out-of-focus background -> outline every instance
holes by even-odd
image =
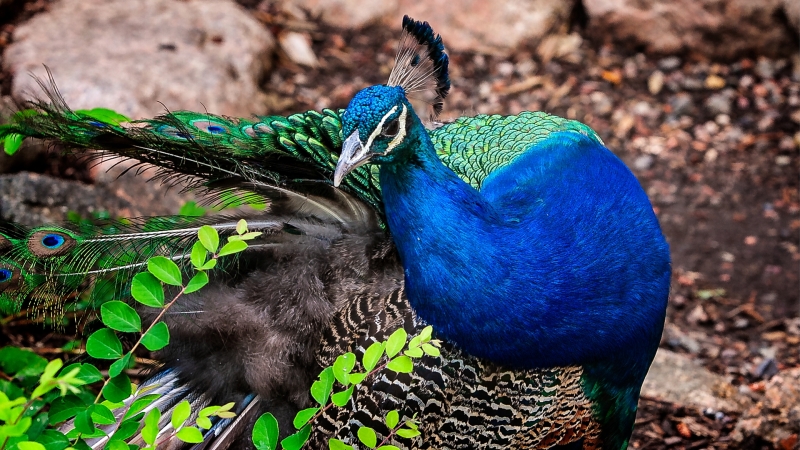
[[[662,346],[645,386],[631,448],[800,448],[800,201],[797,194],[800,175],[800,0],[403,0],[358,1],[343,0],[0,0],[0,117],[14,110],[14,102],[43,95],[31,74],[46,78],[43,64],[49,67],[64,99],[74,108],[108,107],[136,119],[170,110],[189,109],[227,115],[288,114],[309,109],[344,108],[357,89],[386,80],[393,60],[403,13],[429,22],[442,36],[451,57],[452,93],[440,119],[477,114],[512,114],[525,110],[541,110],[586,122],[629,165],[649,194],[672,249],[674,277],[672,294]],[[0,156],[0,218],[33,225],[64,220],[67,214],[129,216],[176,213],[188,197],[106,166],[92,167],[31,142],[14,157]],[[1,339],[52,356],[70,336],[38,331],[25,316],[4,318]]]

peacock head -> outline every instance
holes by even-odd
[[[363,89],[353,98],[342,116],[342,130],[345,137],[342,150],[334,175],[334,186],[338,186],[347,174],[366,163],[387,164],[403,160],[414,151],[412,132],[415,125],[421,124],[407,97],[414,93],[432,105],[434,118],[441,111],[444,99],[449,91],[448,59],[439,35],[435,34],[427,22],[419,22],[405,16],[403,20],[403,30],[394,67],[386,84],[373,86]]]

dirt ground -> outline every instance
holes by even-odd
[[[525,110],[539,110],[583,121],[596,130],[607,145],[630,166],[650,196],[671,247],[674,276],[663,347],[690,355],[713,372],[729,376],[742,392],[758,392],[767,379],[784,369],[800,366],[800,201],[798,194],[800,131],[800,60],[769,60],[757,57],[717,63],[692,54],[667,57],[643,54],[584,42],[574,45],[567,42],[551,51],[522,47],[508,57],[451,52],[453,90],[440,119],[445,120],[477,113],[512,114]],[[356,31],[331,29],[311,20],[308,26],[321,67],[314,69],[297,66],[279,54],[276,68],[264,82],[272,114],[285,114],[318,108],[343,108],[357,89],[386,80],[396,45],[396,30],[375,26]],[[729,436],[736,418],[711,412],[706,415],[675,405],[644,398],[631,446],[635,448],[733,448]],[[10,42],[13,25],[47,6],[47,1],[26,2],[16,18],[0,24],[0,50]],[[287,20],[273,10],[252,10],[274,33],[288,26]],[[9,338],[31,332],[29,327],[14,328],[13,323],[3,329]],[[1,93],[8,94],[9,74],[0,72]],[[749,441],[746,448],[772,448],[767,442]]]

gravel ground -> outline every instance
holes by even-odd
[[[541,110],[586,122],[632,168],[651,198],[672,249],[674,277],[663,347],[690,355],[713,372],[729,376],[743,393],[757,397],[770,377],[786,369],[800,366],[800,286],[798,279],[800,232],[800,201],[797,194],[800,169],[800,60],[745,59],[719,64],[695,55],[661,57],[621,52],[612,47],[598,47],[578,39],[566,39],[549,49],[521,48],[509,56],[490,56],[467,53],[451,53],[453,91],[440,118],[444,120],[477,113],[512,114],[525,110]],[[252,10],[274,33],[290,26],[309,32],[321,67],[313,69],[297,66],[281,54],[276,68],[264,83],[271,113],[286,114],[308,109],[343,108],[358,89],[386,80],[396,44],[396,30],[376,26],[357,31],[331,29],[314,22],[299,23],[271,10]],[[768,442],[755,440],[733,445],[729,437],[737,417],[711,412],[706,415],[679,406],[644,398],[631,446],[635,448],[773,448]],[[9,41],[13,25],[47,6],[46,0],[25,3],[14,21],[0,25],[0,51]],[[6,336],[18,342],[41,342],[41,332],[19,323],[4,328]],[[8,73],[0,73],[0,87],[7,95],[9,83]]]

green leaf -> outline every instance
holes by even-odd
[[[180,286],[182,285],[182,277],[179,267],[171,260],[163,256],[156,256],[148,259],[148,271],[154,275],[158,279],[162,282],[169,285]]]
[[[210,259],[197,270],[209,270],[214,268],[217,264],[217,259]]]
[[[408,429],[404,428],[400,428],[402,429],[397,430],[396,434],[404,438],[412,438],[420,435],[421,433],[417,430]]]
[[[278,423],[274,416],[270,413],[265,413],[257,420],[253,428],[252,435],[252,441],[257,450],[276,450],[279,437]]]
[[[203,442],[203,438],[202,434],[199,429],[189,426],[181,429],[177,432],[176,437],[182,441],[188,443],[199,443]]]
[[[193,245],[190,255],[190,260],[192,264],[195,268],[199,268],[203,266],[207,259],[208,252],[204,246],[201,242],[197,241]]]
[[[95,404],[94,409],[91,415],[92,420],[96,424],[104,425],[108,425],[116,423],[114,415],[109,408],[101,404]]]
[[[390,361],[387,366],[388,369],[399,373],[411,373],[413,370],[413,364],[412,359],[407,356],[403,355]]]
[[[141,424],[139,420],[124,420],[117,429],[113,436],[113,439],[126,440],[133,436],[138,430]]]
[[[362,426],[357,430],[357,435],[360,441],[369,448],[374,448],[377,444],[377,437],[375,431],[371,428],[366,426]]]
[[[129,351],[120,359],[116,361],[110,366],[109,371],[109,376],[114,377],[119,375],[126,369],[131,368],[131,363],[133,359],[132,355]]]
[[[422,330],[419,335],[420,340],[424,343],[430,341],[432,336],[432,330],[433,330],[432,326],[429,325],[425,327]]]
[[[141,433],[143,440],[150,446],[154,445],[159,431],[159,427],[158,425],[161,415],[160,411],[156,408],[154,408],[146,416],[144,421],[145,425],[142,430]]]
[[[60,371],[60,375],[66,374],[78,367],[79,371],[75,377],[80,380],[85,384],[90,384],[99,381],[103,379],[101,372],[93,365],[89,363],[76,363],[65,367]]]
[[[123,373],[115,377],[110,378],[108,383],[102,391],[103,397],[112,402],[120,402],[126,399],[131,395],[132,391],[131,383],[129,377],[124,373]]]
[[[74,423],[76,430],[83,434],[91,434],[95,432],[95,427],[91,415],[97,405],[92,405],[76,415]]]
[[[164,306],[164,292],[163,287],[156,277],[148,272],[141,272],[134,276],[131,285],[131,294],[136,301],[146,306],[160,308]]]
[[[247,232],[247,227],[248,229],[247,223],[245,219],[240,219],[237,223],[236,229],[237,235],[241,235]]]
[[[168,327],[165,322],[157,322],[142,338],[142,343],[149,351],[156,351],[162,349],[169,343],[170,335]]]
[[[78,413],[87,408],[87,404],[77,396],[69,395],[70,396],[61,397],[56,399],[51,403],[49,413],[49,424],[52,425],[65,421],[73,417]]]
[[[339,356],[338,356],[333,365],[333,374],[338,382],[345,386],[349,386],[349,379],[348,375],[354,367],[356,360],[355,356],[352,352],[348,352]]]
[[[392,410],[387,413],[385,422],[387,426],[389,429],[393,429],[398,425],[399,421],[399,414],[397,410]]]
[[[344,442],[334,438],[333,438],[328,441],[329,449],[330,450],[355,450],[354,447],[344,443]]]
[[[319,412],[320,408],[317,407],[313,408],[307,408],[299,411],[296,415],[293,421],[294,427],[299,430],[300,429],[307,424],[316,413]]]
[[[320,373],[319,378],[312,385],[310,392],[315,401],[321,405],[325,405],[327,402],[334,382],[333,369],[332,367],[328,367]]]
[[[126,443],[119,439],[116,439],[116,433],[114,439],[108,442],[104,448],[104,450],[130,450],[130,447]]]
[[[178,214],[182,216],[199,217],[203,216],[206,212],[206,208],[200,206],[194,201],[186,201],[181,207]]]
[[[209,280],[207,273],[201,271],[196,273],[191,279],[188,283],[184,290],[185,294],[191,293],[196,291],[208,284]]]
[[[148,394],[143,396],[136,399],[131,405],[128,410],[123,417],[123,421],[134,416],[143,410],[161,396],[158,394]]]
[[[307,425],[299,431],[287,437],[280,442],[284,450],[300,450],[307,440],[310,434],[311,429],[311,425]]]
[[[118,125],[122,122],[130,122],[131,120],[127,117],[113,110],[105,108],[94,108],[89,110],[85,109],[75,110],[75,113],[109,124]]]
[[[368,347],[364,353],[362,360],[362,364],[366,372],[369,372],[373,370],[382,357],[385,346],[382,342],[375,342]]]
[[[184,400],[179,403],[174,407],[171,418],[171,423],[173,428],[177,430],[182,426],[191,413],[191,407],[188,401]]]
[[[199,240],[208,252],[216,253],[219,247],[219,236],[217,230],[212,227],[207,225],[204,225],[199,228],[198,234]]]
[[[347,390],[335,393],[331,396],[331,400],[333,404],[339,407],[345,406],[352,396],[354,387],[352,384]]]
[[[402,450],[398,447],[393,445],[383,445],[377,448],[380,450]]]
[[[122,345],[116,334],[110,328],[102,328],[88,337],[86,344],[86,350],[89,355],[98,359],[116,359],[122,357]]]
[[[423,356],[423,350],[419,347],[414,347],[409,349],[402,352],[406,355],[412,358],[419,358]]]
[[[29,350],[26,350],[11,346],[0,348],[0,368],[3,372],[16,378],[37,377],[44,371],[48,363],[46,359]]]
[[[386,343],[385,350],[388,357],[392,358],[400,352],[405,345],[407,340],[407,333],[403,328],[399,328],[391,334]]]
[[[441,354],[439,349],[432,345],[427,343],[426,343],[422,345],[422,349],[425,353],[426,354],[433,357],[439,357]]]
[[[348,377],[350,383],[354,384],[358,384],[362,382],[366,377],[369,374],[365,373],[350,373]]]
[[[242,241],[230,241],[224,245],[217,255],[220,257],[225,256],[243,251],[247,248],[247,243]]]
[[[16,445],[19,450],[46,450],[46,448],[41,444],[36,442],[28,441],[24,441],[22,442],[18,442]]]
[[[137,312],[130,306],[123,302],[117,300],[104,303],[101,307],[101,320],[107,326],[112,329],[123,332],[141,332],[141,320]]]
[[[14,155],[22,145],[24,139],[23,135],[16,133],[11,133],[5,137],[3,144],[5,153],[9,155]]]
[[[52,429],[45,429],[36,439],[36,441],[44,446],[45,450],[63,450],[69,445],[69,441],[64,434],[59,431]]]

